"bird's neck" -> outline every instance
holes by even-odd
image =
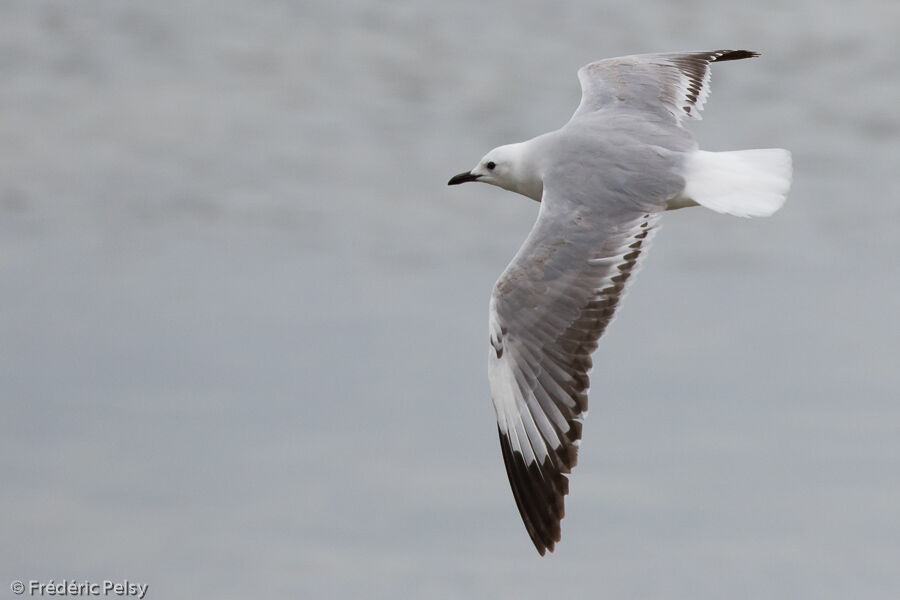
[[[533,139],[525,142],[510,145],[509,147],[512,157],[512,178],[504,188],[540,202],[543,194],[543,184],[540,166],[535,159],[532,145]]]

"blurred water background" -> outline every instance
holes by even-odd
[[[150,584],[149,598],[686,598],[895,599],[900,591],[900,202],[896,177],[900,161],[900,3],[891,0],[775,2],[573,0],[568,2],[161,1],[156,2],[4,0],[0,10],[0,577],[12,579],[126,579]],[[748,221],[694,209],[669,214],[639,277],[595,357],[590,413],[557,553],[539,560],[519,520],[502,465],[485,376],[489,290],[536,218],[536,204],[488,186],[445,187],[448,176],[469,168],[490,148],[559,127],[580,99],[575,69],[591,60],[636,52],[746,48],[763,52],[761,59],[717,65],[703,122],[690,125],[707,150],[782,146],[794,152],[795,183],[786,207],[773,218]]]

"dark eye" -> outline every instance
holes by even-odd
[[[486,165],[486,168],[489,170],[493,170],[496,166],[496,165],[493,161],[489,161]]]

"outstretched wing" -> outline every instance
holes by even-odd
[[[700,119],[700,112],[709,93],[710,63],[757,57],[758,53],[745,50],[718,50],[709,52],[652,54],[635,55],[603,60],[586,65],[577,71],[582,90],[582,99],[572,119],[618,103],[642,110],[669,113],[679,124],[683,118]]]
[[[625,289],[653,235],[659,214],[631,208],[603,212],[566,205],[562,211],[546,188],[538,219],[527,240],[496,284],[491,301],[490,324],[489,376],[504,461],[517,506],[531,538],[541,556],[560,539],[560,521],[564,515],[564,496],[569,492],[566,475],[576,464],[583,417],[586,413],[591,355],[611,319]]]

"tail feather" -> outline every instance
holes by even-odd
[[[725,152],[696,151],[688,156],[684,168],[685,187],[682,197],[673,202],[673,208],[689,205],[693,202],[718,212],[744,217],[769,216],[776,212],[784,203],[791,184],[792,172],[791,153],[783,149],[760,149]]]

